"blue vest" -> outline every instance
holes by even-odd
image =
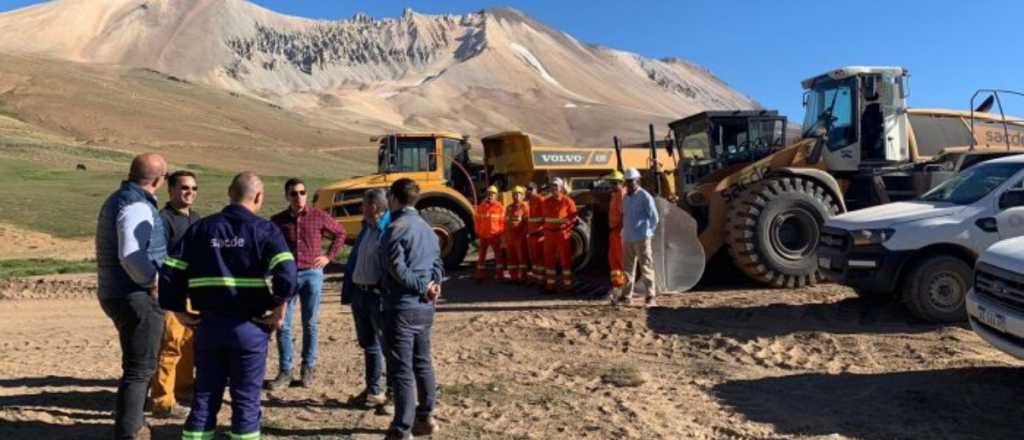
[[[164,225],[158,211],[156,198],[133,183],[124,181],[120,188],[110,195],[101,208],[97,222],[96,241],[96,257],[98,269],[98,295],[100,299],[122,298],[130,293],[147,290],[133,281],[120,264],[117,228],[117,219],[119,214],[125,207],[134,203],[144,202],[151,208],[153,219],[153,227],[148,243],[139,243],[146,248],[149,259],[158,269],[168,254]]]

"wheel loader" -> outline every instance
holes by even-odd
[[[422,192],[416,207],[438,235],[446,268],[454,269],[462,263],[474,238],[474,208],[484,188],[493,184],[502,189],[501,199],[504,204],[511,202],[511,188],[531,182],[544,183],[556,177],[566,180],[570,195],[578,205],[581,221],[577,223],[572,233],[574,265],[578,268],[585,266],[594,252],[591,240],[591,233],[594,198],[590,189],[601,177],[622,166],[647,169],[651,155],[648,147],[628,147],[618,150],[607,148],[557,146],[534,146],[529,136],[521,132],[506,132],[482,138],[484,160],[481,164],[470,159],[470,145],[466,137],[451,132],[393,133],[373,140],[379,142],[377,173],[335,182],[318,189],[313,205],[332,214],[346,230],[349,237],[355,237],[360,229],[363,193],[372,188],[386,188],[398,178],[412,178],[419,183]],[[648,185],[672,192],[673,164],[659,166],[659,173],[647,173],[644,178]]]
[[[815,253],[824,219],[845,211],[916,197],[967,166],[984,159],[1024,152],[1024,125],[987,112],[991,107],[991,99],[974,111],[907,108],[909,71],[901,67],[852,66],[840,68],[803,81],[805,114],[801,138],[787,147],[774,150],[762,148],[755,139],[768,128],[752,123],[744,136],[723,142],[725,129],[692,116],[669,124],[677,156],[681,159],[675,178],[680,192],[679,205],[697,221],[698,239],[708,260],[720,252],[727,252],[737,267],[758,283],[780,287],[801,287],[822,280]]]

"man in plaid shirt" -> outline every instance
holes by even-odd
[[[324,267],[338,255],[345,240],[345,232],[329,214],[307,204],[308,196],[306,186],[302,180],[294,178],[285,183],[285,193],[290,207],[271,217],[271,221],[280,228],[292,253],[295,257],[298,269],[298,301],[301,305],[302,337],[302,364],[300,384],[304,387],[312,387],[317,351],[318,311],[321,298]],[[297,301],[294,296],[288,303],[283,326],[278,333],[278,344],[280,371],[278,375],[268,386],[272,391],[289,386],[292,380],[293,354],[291,329]],[[322,241],[325,237],[332,242],[325,255],[322,251]]]

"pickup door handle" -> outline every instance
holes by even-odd
[[[991,217],[987,217],[978,219],[975,223],[978,228],[985,232],[994,233],[998,232],[998,224],[995,218]]]

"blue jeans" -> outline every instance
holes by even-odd
[[[287,306],[282,329],[278,331],[277,343],[280,362],[280,371],[285,372],[291,371],[293,367],[293,351],[292,326],[297,302],[301,305],[302,337],[302,357],[303,367],[310,368],[315,366],[317,355],[318,327],[318,313],[324,276],[322,269],[307,269],[298,271],[297,277],[298,285],[296,297],[292,297]]]
[[[100,304],[104,312],[113,322],[118,333],[122,354],[122,375],[117,392],[114,416],[114,438],[118,440],[125,439],[133,439],[144,423],[143,410],[149,385],[157,367],[157,360],[163,328],[164,312],[159,306],[156,299],[145,292],[134,292],[122,298],[101,299]]]
[[[390,430],[404,434],[410,433],[414,418],[428,416],[433,412],[436,396],[436,383],[431,360],[431,333],[435,310],[431,307],[406,310],[385,310],[384,315],[384,345],[387,355],[388,383],[393,388],[395,407],[395,413]]]
[[[383,320],[380,293],[365,290],[355,285],[357,292],[353,295],[351,307],[358,342],[364,353],[366,391],[370,394],[379,395],[382,391],[380,380],[384,367],[384,358],[381,344]]]

